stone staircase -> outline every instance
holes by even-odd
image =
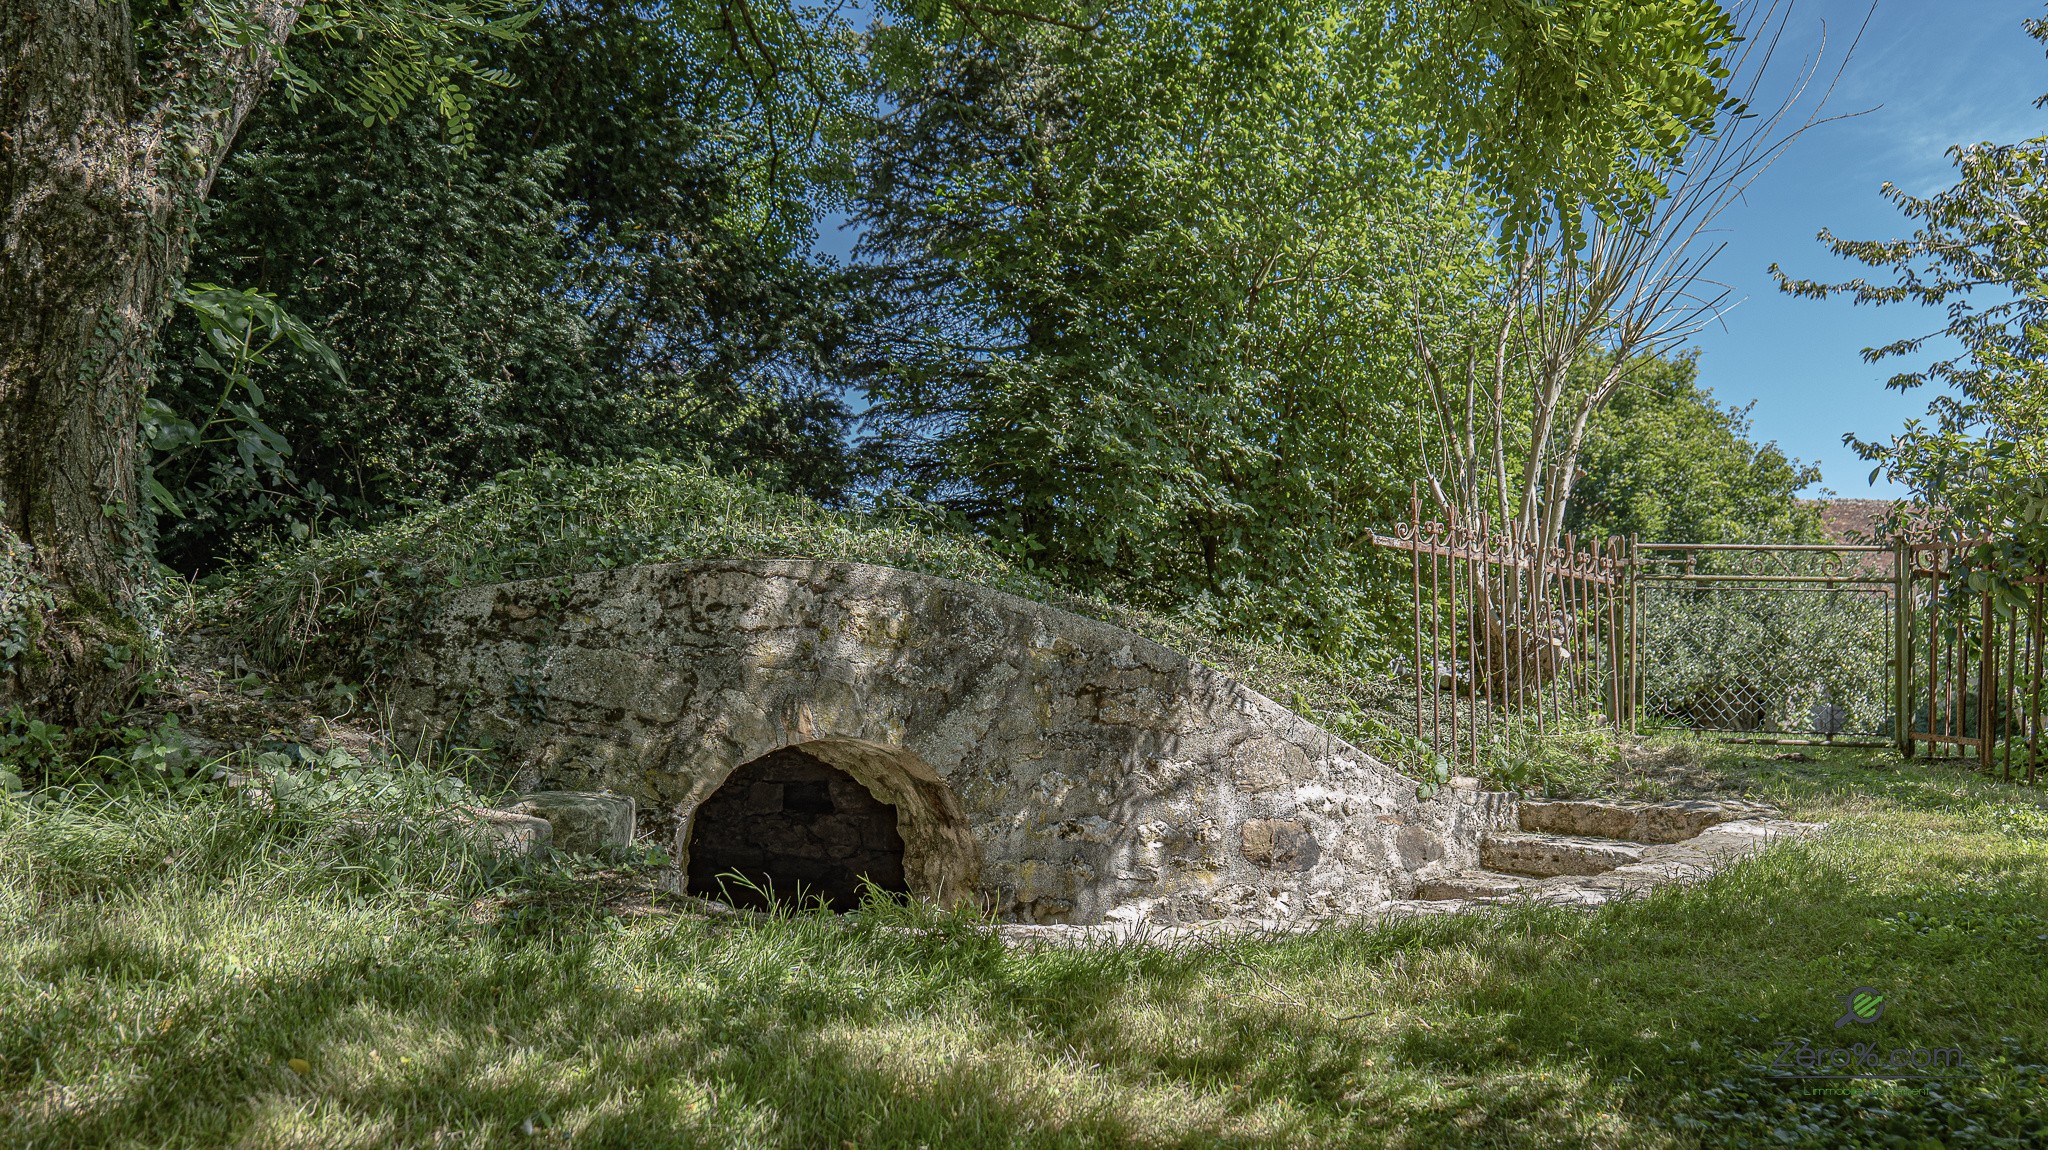
[[[1499,823],[1516,829],[1487,831],[1480,840],[1480,870],[1443,876],[1421,884],[1413,898],[1382,903],[1373,918],[1384,921],[1427,915],[1467,913],[1520,901],[1588,909],[1638,895],[1660,885],[1697,881],[1776,842],[1817,834],[1825,825],[1785,820],[1774,808],[1739,800],[1694,800],[1651,803],[1587,800],[1523,801],[1488,793],[1483,800],[1499,800]],[[1276,922],[1235,919],[1181,925],[1106,923],[1093,925],[1003,924],[994,929],[1011,945],[1183,944],[1243,933],[1292,933],[1316,928],[1318,920]]]
[[[1389,910],[1431,913],[1520,898],[1579,906],[1595,906],[1669,882],[1698,880],[1778,839],[1814,833],[1819,825],[1786,821],[1772,808],[1738,800],[1696,800],[1654,803],[1584,800],[1522,801],[1514,814],[1515,829],[1487,832],[1480,842],[1480,870],[1446,876],[1421,884],[1412,899]],[[1415,903],[1441,903],[1445,906],[1419,906]]]

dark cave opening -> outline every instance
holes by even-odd
[[[818,899],[840,913],[859,907],[863,877],[887,892],[908,896],[896,807],[879,801],[848,774],[796,748],[784,748],[742,765],[695,811],[690,837],[687,888],[690,893],[744,907],[765,908],[773,901],[811,906]]]

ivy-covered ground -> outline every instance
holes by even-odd
[[[1738,790],[1834,828],[1818,841],[1782,847],[1703,883],[1590,914],[1538,909],[1175,949],[1007,950],[972,921],[895,908],[847,916],[715,917],[650,890],[658,856],[603,870],[593,860],[511,869],[433,828],[462,785],[435,767],[291,766],[282,755],[241,766],[285,779],[262,804],[204,788],[112,798],[52,790],[0,801],[0,1143],[9,1146],[671,1146],[761,1147],[1162,1146],[2043,1146],[2048,1140],[2048,814],[2042,795],[1947,768],[1837,750],[1790,761],[1752,749],[1664,743],[1612,769],[1615,788]],[[1862,1042],[1878,1053],[1930,1051],[1942,1074],[1927,1080],[1786,1080],[1770,1067],[1781,1052],[1807,1070]],[[1885,996],[1877,1022],[1836,1027],[1843,995],[1862,985]]]

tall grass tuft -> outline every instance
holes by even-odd
[[[338,752],[316,767],[296,768],[276,754],[245,755],[226,762],[240,787],[199,786],[175,791],[52,787],[0,802],[0,899],[9,915],[60,900],[102,900],[170,879],[205,885],[254,879],[270,890],[351,896],[392,895],[466,901],[516,865],[500,858],[471,809],[480,803],[462,782],[416,761],[366,764]]]

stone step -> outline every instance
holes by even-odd
[[[1416,900],[1431,901],[1498,898],[1510,897],[1536,889],[1540,885],[1538,880],[1520,875],[1482,871],[1472,871],[1448,875],[1419,884],[1413,896]]]
[[[1494,832],[1481,837],[1480,864],[1487,870],[1517,875],[1544,877],[1563,875],[1596,875],[1642,861],[1644,847],[1641,843],[1623,842],[1601,837],[1536,833]]]
[[[1735,800],[1693,800],[1651,803],[1592,800],[1523,801],[1517,811],[1519,828],[1525,832],[1602,838],[1652,844],[1678,843],[1697,836],[1709,827],[1732,821],[1776,816],[1777,811],[1764,805]]]

